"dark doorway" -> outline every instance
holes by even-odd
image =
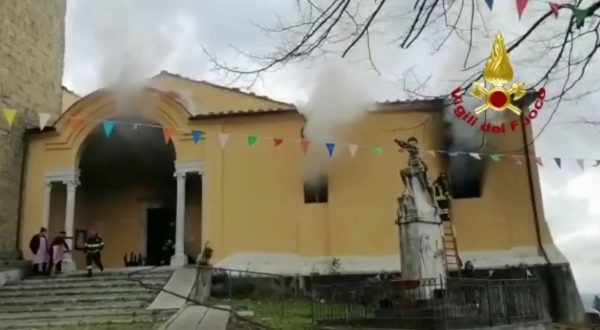
[[[147,210],[147,257],[146,264],[158,266],[159,265],[169,264],[172,253],[173,255],[175,230],[174,223],[175,218],[173,212],[167,208],[154,208]]]

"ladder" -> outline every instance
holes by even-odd
[[[443,221],[442,223],[443,229],[443,242],[444,246],[446,269],[446,273],[448,277],[451,270],[456,270],[458,273],[458,277],[461,277],[461,268],[462,264],[458,252],[455,230],[451,220],[449,221]]]

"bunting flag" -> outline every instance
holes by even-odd
[[[163,134],[165,142],[165,143],[169,143],[171,140],[174,133],[174,131],[172,127],[163,127]]]
[[[221,148],[222,149],[224,149],[229,139],[230,135],[231,134],[224,133],[220,133],[219,136],[219,140]]]
[[[485,0],[485,1],[488,6],[490,10],[492,10],[493,4],[493,0]]]
[[[307,140],[303,140],[299,143],[301,144],[301,148],[304,154],[306,154],[310,145],[310,142]]]
[[[551,2],[549,3],[550,9],[555,17],[556,18],[558,18],[559,12],[563,5]]]
[[[543,165],[541,157],[536,157],[536,161],[538,165],[539,163],[539,166],[543,167]]]
[[[575,20],[576,27],[579,28],[583,27],[585,19],[588,15],[588,11],[586,9],[574,8],[573,11],[573,16]]]
[[[9,128],[11,128],[16,118],[17,112],[17,110],[13,109],[5,108],[4,111],[4,116]]]
[[[175,132],[191,133],[194,143],[197,144],[201,141],[206,139],[208,133],[217,135],[217,132],[209,132],[197,130],[188,130],[141,123],[126,122],[126,123],[109,120],[101,121],[106,138],[111,136],[117,125],[125,125],[130,126],[135,130],[140,126],[162,129],[165,143],[171,142]],[[526,157],[532,157],[540,167],[543,167],[542,157],[536,157],[532,155],[500,154],[481,153],[464,151],[430,150],[423,150],[423,152],[428,154],[435,158],[437,154],[446,154],[450,157],[456,157],[462,155],[468,155],[474,159],[481,160],[485,157],[489,157],[493,162],[501,162],[504,157],[512,157],[517,165],[523,165],[523,160]],[[255,135],[243,135],[246,139],[249,146],[253,146],[257,144],[260,138],[272,139],[275,147],[279,146],[284,142],[283,138],[262,137]],[[580,158],[575,159],[559,157],[552,157],[559,169],[562,169],[564,159],[575,161],[582,171],[585,171],[585,165],[586,159]],[[2,109],[6,121],[10,127],[15,122],[17,115],[17,110],[11,109]],[[83,117],[68,117],[70,126],[75,130],[82,127],[86,122]],[[40,130],[43,130],[48,124],[52,114],[39,112],[38,115]],[[365,145],[360,147],[370,148],[374,155],[381,156],[386,146],[381,146]],[[324,144],[330,157],[334,156],[338,142],[326,142]],[[221,149],[225,148],[231,135],[228,133],[218,133]],[[310,144],[317,141],[304,140],[300,141],[301,149],[305,155],[308,151]],[[357,144],[347,144],[351,158],[354,158],[359,147]],[[593,161],[595,165],[587,165],[594,167],[600,167],[600,159],[587,159],[589,161]],[[403,149],[398,149],[400,153],[405,154]]]
[[[251,146],[255,145],[258,141],[258,137],[256,136],[248,136],[247,139],[248,145]]]
[[[39,125],[40,131],[41,131],[45,128],[48,123],[51,116],[51,114],[47,113],[38,113]]]
[[[523,164],[521,160],[521,156],[513,155],[513,159],[515,160],[516,164],[520,165],[524,165]]]
[[[73,130],[77,130],[81,128],[82,127],[84,123],[84,119],[83,118],[75,117],[71,117],[69,121],[70,125]]]
[[[112,121],[106,120],[104,121],[103,122],[103,126],[106,137],[109,137],[111,134],[115,126],[115,123]]]
[[[329,156],[332,157],[335,150],[335,143],[327,143],[325,144],[328,151]]]
[[[560,170],[561,167],[561,158],[554,158],[555,162]]]
[[[351,158],[355,158],[354,157],[357,151],[358,147],[358,146],[354,144],[351,144],[347,147],[349,147],[349,150]]]
[[[521,19],[523,13],[527,5],[529,0],[516,0],[518,15],[519,15],[519,19]]]
[[[204,139],[205,135],[206,134],[202,131],[198,130],[193,130],[191,133],[194,143],[197,144]]]

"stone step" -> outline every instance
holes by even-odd
[[[135,274],[128,276],[128,274],[118,274],[96,273],[91,277],[87,277],[84,273],[76,276],[54,275],[50,277],[43,276],[26,278],[20,282],[22,283],[45,283],[50,282],[54,283],[59,282],[68,282],[72,283],[77,282],[100,281],[123,280],[131,279],[132,280],[159,279],[167,279],[171,276],[172,272],[156,272],[158,273]]]
[[[158,313],[157,311],[138,308],[122,308],[116,309],[111,309],[76,310],[70,310],[58,312],[50,311],[31,312],[19,313],[0,313],[0,323],[10,320],[19,320],[42,319],[56,317],[60,318],[87,317],[123,316],[150,315],[154,315]]]
[[[136,267],[116,269],[105,269],[102,273],[94,266],[93,271],[94,274],[113,275],[121,275],[125,276],[129,275],[134,276],[139,276],[151,274],[169,274],[174,272],[175,268],[165,267]],[[87,273],[85,269],[81,269],[76,271],[57,274],[57,276],[64,277],[85,277]]]
[[[33,297],[48,296],[62,296],[85,295],[102,295],[121,294],[123,295],[150,292],[157,294],[163,286],[159,286],[155,289],[147,288],[134,284],[130,286],[128,287],[107,287],[100,290],[93,288],[62,288],[49,290],[45,291],[29,290],[17,291],[19,290],[0,290],[0,300],[11,298]]]
[[[79,281],[75,282],[71,281],[59,281],[55,282],[51,281],[43,282],[38,282],[32,283],[28,281],[7,285],[1,288],[0,287],[0,292],[5,291],[30,291],[34,290],[47,291],[56,289],[79,288],[83,289],[86,288],[95,288],[100,289],[110,287],[119,287],[140,286],[139,281],[134,279],[130,280],[126,280],[118,279],[119,280],[103,281]],[[167,278],[152,278],[141,280],[144,285],[155,287],[163,286],[167,282]]]
[[[143,300],[151,302],[157,294],[156,292],[148,291],[143,292],[123,294],[119,293],[109,294],[80,295],[62,296],[54,296],[42,295],[34,296],[18,297],[11,299],[0,299],[0,311],[5,306],[58,304],[64,304],[68,305],[105,302],[109,303],[112,302],[122,301]]]
[[[166,321],[175,311],[164,311],[156,312],[155,310],[154,314],[143,313],[139,313],[135,315],[101,316],[83,317],[79,316],[71,317],[64,317],[60,314],[56,314],[52,317],[26,320],[8,320],[0,322],[0,329],[25,330],[42,330],[51,327],[76,327],[81,328],[92,325],[122,325],[138,323],[160,323]]]
[[[116,301],[112,300],[108,301],[101,301],[82,303],[58,303],[36,304],[6,305],[0,305],[0,314],[11,313],[47,312],[77,311],[109,309],[130,308],[137,308],[142,309],[149,305],[151,301],[150,299],[142,299],[138,300],[130,300]]]

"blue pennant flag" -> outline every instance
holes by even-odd
[[[111,134],[114,128],[115,124],[113,121],[111,121],[105,120],[107,121],[103,121],[103,126],[106,137],[109,137]]]
[[[192,136],[195,144],[199,143],[200,141],[204,139],[205,133],[201,131],[197,130],[193,130],[192,132]]]
[[[328,151],[330,157],[334,155],[333,154],[335,149],[335,143],[326,143],[326,147]]]
[[[493,4],[493,0],[485,0],[485,1],[488,6],[490,10],[492,10]]]

